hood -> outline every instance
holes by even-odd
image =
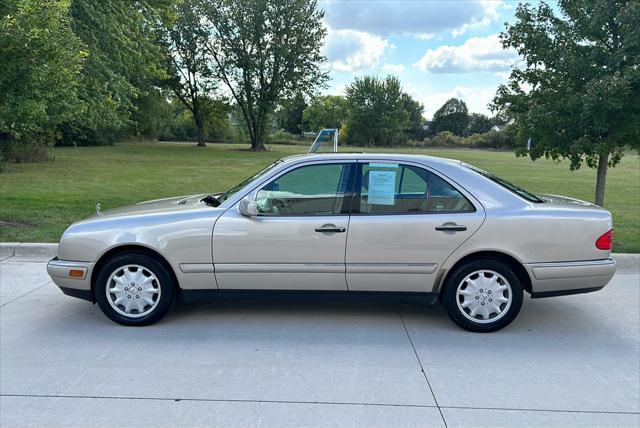
[[[142,202],[136,204],[103,211],[99,214],[95,214],[90,218],[104,218],[141,215],[146,214],[154,214],[170,212],[179,212],[202,208],[207,205],[200,200],[207,195],[206,194],[196,195],[175,197],[159,199]]]
[[[607,211],[607,210],[597,205],[584,201],[577,199],[564,196],[547,194],[542,194],[544,195],[539,195],[545,202],[543,206],[556,208],[581,209]]]

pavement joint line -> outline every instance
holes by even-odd
[[[218,402],[241,403],[261,403],[284,404],[302,404],[325,405],[373,406],[388,407],[432,408],[437,408],[433,405],[382,403],[350,402],[316,401],[278,400],[242,399],[197,398],[180,398],[158,397],[141,397],[119,396],[63,395],[53,394],[55,395],[43,394],[0,394],[0,397],[46,398],[92,399],[121,400],[137,400],[160,401],[171,401],[178,402],[182,401],[195,402]]]
[[[436,397],[433,389],[429,381],[425,370],[407,328],[404,319],[402,315],[401,309],[402,308],[398,307],[398,314],[402,323],[403,327],[413,350],[415,356],[418,362],[425,380],[433,398],[442,420],[445,428],[447,428],[447,423],[441,409]]]
[[[14,298],[9,301],[4,303],[5,304],[0,305],[0,307],[4,307],[10,303],[11,303],[29,294],[30,294],[51,283],[51,280],[47,280],[46,282],[39,286],[21,295]]]
[[[640,415],[640,412],[628,411],[581,410],[557,409],[549,409],[494,407],[462,406],[450,406],[444,405],[440,406],[415,404],[348,402],[316,401],[280,400],[240,399],[193,398],[146,397],[118,396],[69,395],[56,394],[52,395],[48,394],[10,394],[2,393],[0,397],[33,398],[89,399],[120,400],[170,401],[179,402],[183,401],[188,402],[216,402],[239,403],[259,403],[284,404],[338,405],[362,406],[397,407],[420,408],[434,408],[464,410],[485,410],[508,411],[543,412],[560,413],[599,414],[633,415]]]
[[[611,411],[589,410],[575,410],[553,409],[516,408],[490,407],[461,406],[439,406],[444,409],[473,410],[486,410],[509,411],[543,412],[562,413],[570,413],[593,414],[609,414],[632,415],[640,415],[640,412],[630,411]]]

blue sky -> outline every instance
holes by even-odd
[[[428,119],[448,98],[457,97],[464,100],[472,112],[490,113],[487,105],[492,98],[498,85],[506,81],[511,67],[518,59],[516,52],[502,50],[497,34],[503,30],[505,22],[512,22],[517,2],[481,0],[435,1],[413,0],[397,1],[375,0],[325,0],[318,3],[325,11],[325,25],[329,29],[323,52],[329,61],[324,65],[330,72],[331,80],[325,94],[343,94],[344,88],[357,76],[374,74],[383,77],[390,73],[399,77],[405,90],[425,105],[425,115]]]

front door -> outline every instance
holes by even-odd
[[[235,206],[226,211],[215,224],[213,235],[213,256],[216,280],[220,289],[305,290],[346,290],[344,258],[351,200],[352,179],[356,163],[332,162],[292,167],[253,194],[258,205],[259,216],[244,217]]]
[[[431,292],[438,268],[450,254],[479,228],[484,219],[484,211],[480,204],[471,202],[460,190],[435,173],[416,165],[389,163],[360,163],[356,178],[356,194],[349,230],[346,257],[347,284],[350,291]]]

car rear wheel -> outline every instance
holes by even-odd
[[[491,258],[480,258],[472,260],[457,268],[449,275],[444,286],[442,298],[443,304],[450,318],[457,324],[467,330],[475,332],[489,332],[498,330],[506,326],[515,319],[521,308],[523,300],[523,290],[521,282],[509,265],[499,260]]]
[[[172,276],[164,265],[149,255],[132,252],[117,255],[108,260],[99,271],[95,286],[95,295],[96,301],[105,315],[112,320],[123,325],[136,326],[149,325],[159,320],[166,315],[173,302],[175,294],[175,284]]]

